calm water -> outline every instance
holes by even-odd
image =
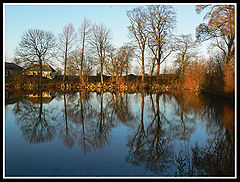
[[[39,177],[60,176],[72,176],[76,177],[85,176],[112,176],[116,177],[129,176],[204,176],[235,176],[235,148],[234,104],[222,99],[198,96],[190,92],[176,95],[162,94],[147,94],[135,93],[131,94],[121,93],[85,93],[81,92],[73,93],[42,92],[38,94],[25,94],[24,96],[19,93],[17,98],[13,93],[7,93],[5,111],[5,168],[6,176],[34,176]]]

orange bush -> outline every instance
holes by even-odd
[[[205,77],[206,68],[206,64],[203,62],[192,62],[187,68],[185,72],[184,81],[184,85],[183,83],[184,88],[189,89],[200,91],[204,85]]]
[[[235,91],[235,69],[234,62],[227,62],[229,63],[224,63],[223,66],[223,75],[224,85],[223,89],[224,93],[229,95],[229,94],[233,95]]]

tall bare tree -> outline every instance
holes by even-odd
[[[110,41],[111,39],[110,34],[110,30],[103,24],[97,25],[95,24],[92,29],[92,31],[89,42],[92,49],[93,56],[98,59],[97,64],[100,64],[101,84],[103,84],[103,71],[106,58],[108,52],[111,46],[110,45]]]
[[[77,35],[73,26],[70,22],[69,24],[64,27],[62,32],[59,35],[59,46],[61,54],[63,54],[64,60],[64,72],[63,81],[65,81],[66,74],[67,68],[67,63],[70,52],[71,53],[73,46],[76,42]]]
[[[137,7],[139,8],[134,8],[133,10],[127,11],[127,15],[130,22],[130,26],[128,26],[128,28],[130,32],[133,36],[137,43],[141,53],[142,69],[142,82],[144,82],[144,75],[145,71],[144,62],[144,57],[146,45],[147,40],[148,36],[147,27],[146,29],[147,22],[146,9],[141,7]]]
[[[168,5],[150,5],[152,6],[147,6],[147,20],[148,38],[149,36],[148,42],[148,46],[152,52],[154,56],[154,62],[157,61],[157,75],[161,74],[160,73],[160,66],[174,50],[170,40],[172,36],[172,31],[175,27],[176,21],[176,13],[173,7]],[[155,62],[153,65],[154,66]]]
[[[196,45],[195,41],[193,41],[191,34],[185,34],[187,35],[181,34],[183,35],[177,36],[175,42],[176,40],[176,49],[177,59],[177,63],[180,64],[181,71],[180,73],[180,77],[182,78],[184,70],[186,66],[189,62],[190,60],[196,56],[196,52],[195,47],[196,49]]]
[[[90,35],[92,28],[91,21],[85,18],[84,19],[79,29],[80,36],[80,40],[82,48],[81,52],[81,56],[80,73],[80,81],[83,82],[84,82],[83,75],[83,69],[85,49],[85,45],[89,38],[87,37]]]
[[[29,29],[21,36],[21,40],[18,47],[17,48],[15,53],[16,57],[17,60],[21,60],[23,64],[27,65],[30,63],[38,63],[40,66],[40,85],[42,82],[42,64],[50,59],[52,55],[54,49],[56,45],[56,40],[55,42],[54,34],[48,31],[44,31],[39,29]]]

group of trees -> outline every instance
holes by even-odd
[[[208,20],[208,23],[203,23],[196,27],[196,40],[193,40],[192,34],[175,36],[173,33],[176,25],[176,13],[173,7],[169,5],[149,5],[135,8],[126,12],[130,24],[128,29],[133,41],[126,44],[119,48],[114,47],[111,42],[111,31],[103,24],[98,25],[85,18],[77,32],[71,23],[65,26],[56,39],[51,32],[35,29],[30,29],[22,35],[20,42],[16,52],[15,62],[28,63],[35,62],[39,63],[41,68],[42,63],[54,58],[62,62],[64,66],[64,72],[63,81],[65,81],[66,74],[78,74],[81,82],[84,82],[89,74],[93,73],[93,67],[101,77],[101,82],[103,85],[103,73],[110,75],[112,78],[121,76],[130,72],[133,58],[137,58],[141,63],[142,82],[144,82],[146,52],[148,55],[150,68],[148,73],[152,76],[156,69],[156,76],[160,76],[160,68],[162,63],[165,62],[170,55],[174,54],[175,60],[175,70],[183,80],[188,65],[190,65],[191,60],[201,60],[197,55],[196,47],[201,43],[207,40],[212,40],[211,46],[219,49],[222,59],[221,67],[222,77],[227,82],[234,83],[234,81],[229,81],[229,74],[234,76],[235,42],[235,9],[234,5],[196,5],[196,13],[207,12],[203,20]],[[206,69],[205,73],[210,73]]]
[[[151,51],[152,55],[151,62],[151,70],[150,74],[152,75],[155,66],[157,61],[157,77],[160,73],[160,66],[173,51],[173,45],[171,42],[172,31],[175,27],[176,19],[176,13],[172,6],[164,5],[152,5],[150,6],[135,8],[132,10],[126,12],[130,22],[130,26],[128,28],[136,43],[140,51],[140,56],[142,67],[142,82],[144,82],[145,66],[145,60],[144,58],[147,47]]]
[[[214,50],[214,54],[210,56],[209,60],[206,61],[204,65],[203,62],[197,63],[199,68],[204,67],[201,78],[206,79],[199,86],[203,87],[202,89],[208,90],[212,90],[212,92],[217,92],[217,94],[234,95],[235,89],[235,5],[196,5],[196,12],[199,13],[206,12],[204,19],[208,23],[203,23],[199,25],[196,29],[196,40],[199,44],[204,41],[211,40],[210,48]]]
[[[104,71],[113,76],[122,76],[123,73],[128,74],[130,69],[130,60],[133,56],[133,47],[127,44],[117,49],[111,43],[111,31],[103,24],[98,25],[96,24],[92,24],[90,20],[84,18],[84,20],[76,33],[74,26],[70,23],[64,27],[61,33],[56,37],[50,32],[37,29],[30,29],[21,36],[21,40],[16,50],[16,55],[13,61],[26,67],[33,63],[40,64],[40,75],[42,75],[42,64],[45,62],[51,62],[50,58],[63,64],[64,69],[63,76],[63,81],[65,81],[67,75],[74,75],[79,74],[80,82],[84,82],[92,72],[95,65],[96,67],[96,71],[101,75],[101,82],[103,85],[103,75]]]

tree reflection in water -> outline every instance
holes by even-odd
[[[111,137],[110,135],[110,131],[113,126],[111,122],[107,122],[106,115],[106,109],[103,104],[103,92],[101,92],[99,96],[100,96],[100,108],[94,110],[95,114],[95,119],[96,121],[94,126],[89,129],[91,140],[91,144],[94,149],[98,148],[102,148],[110,144]]]
[[[75,135],[74,128],[69,124],[68,117],[67,102],[66,95],[65,93],[63,94],[64,100],[64,112],[61,113],[64,113],[63,121],[65,121],[61,124],[60,125],[59,138],[63,141],[64,145],[71,149],[73,147],[74,143],[74,139]]]
[[[43,92],[42,90],[33,97],[27,97],[27,99],[16,103],[13,109],[17,119],[17,125],[19,125],[22,132],[25,140],[29,143],[42,143],[52,141],[56,134],[56,127],[52,117],[50,114],[49,110],[43,107]]]
[[[136,166],[141,166],[157,175],[166,176],[234,176],[234,143],[234,104],[230,104],[226,101],[195,95],[194,93],[186,92],[173,95],[169,94],[147,94],[105,93],[101,92],[97,93],[88,92],[68,93],[56,93],[56,101],[63,104],[59,105],[47,105],[44,91],[42,91],[36,95],[34,104],[30,97],[16,103],[13,109],[17,119],[17,124],[20,128],[25,140],[30,143],[39,143],[50,142],[56,137],[62,141],[64,145],[70,149],[77,143],[85,154],[98,148],[104,148],[111,144],[112,136],[112,129],[122,125],[127,127],[132,130],[127,134],[128,140],[126,145],[128,152],[125,161]],[[190,140],[199,125],[206,128],[207,140],[203,145]]]
[[[197,96],[191,93],[183,92],[182,96],[184,100],[185,108],[184,112],[188,115],[195,113],[194,116],[195,120],[200,117],[200,121],[204,121],[207,131],[209,137],[205,146],[201,146],[200,147],[198,143],[192,144],[186,141],[179,151],[178,155],[176,157],[176,161],[178,169],[176,173],[177,176],[233,176],[234,174],[234,131],[234,106],[230,102],[216,98],[212,98]],[[181,100],[176,99],[181,104]]]
[[[144,120],[143,122],[144,114],[144,94],[140,94],[142,95],[141,116],[141,120],[134,135],[128,138],[130,139],[128,144],[129,148],[129,152],[127,158],[126,156],[126,161],[131,163],[135,165],[144,165],[144,167],[154,172],[159,173],[164,173],[162,172],[168,173],[167,169],[168,169],[173,161],[173,153],[171,139],[170,137],[171,135],[169,122],[164,115],[160,112],[159,107],[159,94],[156,94],[156,111],[155,109],[155,105],[152,99],[152,95],[151,94],[152,108],[152,112],[154,113],[153,118],[151,122],[147,122],[148,126],[146,128],[144,125]]]
[[[180,93],[182,94],[163,96],[161,98],[160,104],[165,106],[165,102],[170,103],[173,109],[172,113],[167,115],[163,112],[161,112],[159,105],[159,94],[155,94],[155,103],[151,94],[150,96],[150,100],[152,107],[149,107],[149,111],[145,111],[149,116],[145,122],[143,122],[144,108],[144,98],[142,93],[142,101],[141,118],[135,128],[135,132],[129,135],[129,140],[127,145],[129,150],[126,161],[138,166],[142,166],[158,175],[162,175],[166,176],[170,175],[183,176],[234,176],[234,123],[234,110],[232,106],[227,107],[227,103],[221,104],[216,101],[212,101],[212,98],[205,99],[192,93]],[[191,135],[194,133],[196,124],[199,120],[203,121],[209,135],[207,144],[200,146],[196,143],[192,143],[190,140]]]

